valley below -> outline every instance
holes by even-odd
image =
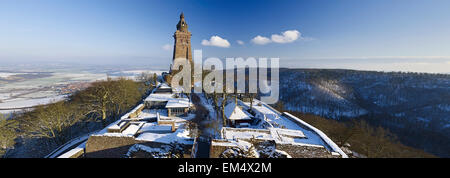
[[[27,111],[38,105],[48,104],[66,99],[69,95],[89,87],[90,83],[101,80],[105,80],[108,78],[114,78],[123,77],[133,79],[140,74],[148,72],[154,73],[155,72],[160,74],[163,71],[153,70],[142,70],[134,68],[127,68],[117,69],[118,66],[109,67],[87,66],[72,66],[60,65],[31,66],[23,67],[0,68],[0,114],[8,115],[17,112]]]

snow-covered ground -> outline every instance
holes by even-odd
[[[174,132],[166,133],[162,133],[148,132],[144,132],[137,136],[135,140],[146,141],[164,143],[168,144],[174,142],[186,144],[191,144],[194,142],[193,141],[189,135],[189,131],[182,126],[183,127],[179,128]]]
[[[0,72],[0,78],[8,78],[12,76],[24,74],[26,73],[21,73],[7,72]]]
[[[16,99],[8,102],[0,103],[0,109],[18,108],[29,107],[35,106],[38,105],[46,104],[63,100],[68,96],[65,95],[59,95],[55,96],[43,98],[33,99]]]
[[[108,73],[108,77],[115,78],[119,77],[123,77],[128,79],[132,79],[132,80],[136,79],[136,76],[138,76],[142,74],[142,73],[149,74],[156,74],[160,77],[163,72],[167,72],[168,71],[160,70],[122,70],[124,71],[120,71],[112,72]]]
[[[70,84],[84,82],[92,82],[100,80],[105,80],[109,77],[118,77],[123,76],[132,79],[136,79],[136,77],[142,73],[155,73],[159,75],[165,71],[159,70],[144,70],[138,69],[113,72],[103,71],[99,68],[99,72],[90,70],[81,70],[73,68],[61,69],[52,69],[50,68],[45,70],[36,68],[35,70],[27,70],[23,69],[19,71],[0,71],[0,113],[7,114],[13,112],[20,111],[22,110],[5,110],[8,108],[17,108],[30,107],[41,104],[46,104],[64,99],[66,96],[62,94],[60,89]]]
[[[276,128],[283,128],[302,131],[305,136],[306,136],[306,139],[299,139],[295,141],[300,141],[301,143],[317,145],[326,145],[323,141],[320,137],[320,136],[310,130],[304,128],[285,117],[279,112],[271,108],[268,105],[264,104],[258,105],[259,101],[255,99],[253,105],[253,109],[259,113],[265,115],[265,122],[269,123],[270,126]],[[247,107],[251,107],[249,102],[240,102],[243,104]],[[255,128],[260,128],[264,126],[262,123]]]

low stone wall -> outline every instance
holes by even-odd
[[[85,155],[86,158],[120,158],[125,156],[125,155],[134,144],[141,144],[149,147],[158,148],[162,147],[164,145],[168,145],[168,144],[156,142],[141,141],[137,141],[134,137],[124,137],[102,136],[91,136],[88,140],[86,144]],[[192,144],[188,145],[182,145],[185,154],[184,155],[185,158],[189,158],[192,147]]]
[[[135,138],[133,137],[121,137],[101,136],[90,136],[86,144],[86,152],[85,157],[90,158],[119,158],[124,156],[132,145],[136,144]]]
[[[79,150],[74,154],[68,157],[71,158],[82,158],[84,155],[84,151],[85,150],[81,149]]]
[[[142,111],[144,109],[145,105],[141,104],[143,105],[138,106],[138,107],[135,112],[129,113],[131,114],[127,117],[130,118],[134,118],[138,116]]]
[[[307,146],[302,145],[282,144],[276,144],[276,149],[279,150],[284,151],[289,154],[292,158],[340,158],[340,155],[332,155],[327,149],[323,147]]]
[[[328,149],[333,151],[333,153],[336,153],[341,155],[340,157],[344,158],[348,158],[348,157],[327,135],[320,130],[298,118],[292,115],[287,112],[284,112],[282,115],[298,125],[303,128],[311,131],[316,133],[316,134],[320,136],[320,137],[324,142],[327,148]]]
[[[226,149],[234,147],[232,146],[224,146],[215,144],[211,144],[210,148],[209,157],[212,158],[219,158],[219,157]],[[230,141],[224,140],[213,140],[213,142],[228,142]]]
[[[70,150],[70,151],[63,154],[57,157],[58,158],[82,158],[84,157],[84,153],[85,153],[83,148],[76,148],[72,150]]]
[[[324,147],[322,146],[299,145],[297,144],[285,144],[277,143],[272,140],[268,140],[250,139],[252,140],[245,139],[241,139],[253,143],[258,150],[264,150],[264,147],[271,146],[278,150],[284,151],[289,154],[293,158],[340,158],[340,155],[334,155]],[[218,158],[223,152],[229,148],[236,147],[233,140],[212,140],[217,144],[211,144],[210,151],[210,158]]]

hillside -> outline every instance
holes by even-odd
[[[284,109],[317,115],[337,120],[363,119],[373,126],[380,126],[393,132],[403,144],[417,148],[442,157],[450,157],[450,75],[444,74],[433,74],[417,73],[377,72],[347,70],[305,69],[280,69],[280,99],[284,105]]]

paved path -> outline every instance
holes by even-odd
[[[204,137],[200,137],[198,140],[198,146],[197,150],[198,149],[196,153],[196,158],[209,158],[210,147],[210,143],[209,139],[204,139]]]
[[[201,118],[200,122],[198,123],[199,125],[199,129],[201,129],[201,134],[197,139],[197,149],[195,157],[198,158],[209,158],[209,156],[211,140],[214,136],[215,133],[211,131],[211,128],[208,128],[206,125],[211,122],[210,118],[215,118],[215,112],[211,105],[207,103],[206,98],[205,100],[204,95],[200,94],[200,95],[195,94],[197,98],[196,100],[193,100],[196,105],[196,107],[202,107],[202,109],[207,111],[209,113],[205,113],[205,116]]]

